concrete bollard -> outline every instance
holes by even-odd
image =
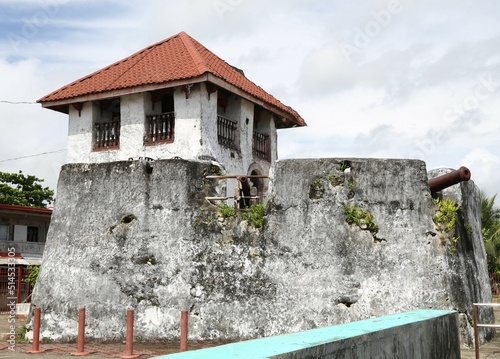
[[[133,338],[134,316],[134,310],[130,308],[127,309],[126,330],[126,351],[124,355],[120,356],[120,358],[127,359],[132,359],[137,358],[140,356],[138,355],[133,354]]]
[[[188,311],[181,311],[181,318],[180,339],[180,351],[182,352],[187,350],[187,346],[188,328]]]
[[[29,352],[28,350],[27,353],[33,354],[46,352],[43,350],[39,349],[40,324],[41,312],[41,308],[38,307],[34,309],[34,318],[33,337],[33,341],[32,348]]]
[[[71,353],[71,355],[78,356],[85,356],[89,355],[89,352],[85,352],[84,350],[85,332],[85,307],[81,307],[79,310],[78,327],[77,348],[77,352]]]

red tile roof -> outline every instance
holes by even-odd
[[[59,105],[66,105],[81,101],[82,97],[101,94],[105,95],[115,91],[125,90],[150,85],[163,85],[167,88],[170,83],[195,79],[208,74],[238,89],[270,110],[286,118],[284,127],[295,126],[306,126],[305,122],[295,110],[285,105],[248,79],[239,71],[220,58],[184,32],[180,33],[146,48],[124,59],[73,82],[45,96],[38,100],[44,107],[55,108]]]
[[[0,204],[0,210],[5,210],[23,212],[41,213],[44,214],[52,214],[53,210],[49,208],[45,208],[31,207],[15,205],[5,204]]]

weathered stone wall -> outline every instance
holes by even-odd
[[[448,290],[450,294],[450,302],[460,314],[462,336],[468,344],[473,343],[474,338],[473,327],[468,324],[472,323],[473,303],[481,302],[486,303],[492,302],[492,296],[487,268],[486,254],[481,233],[480,192],[473,182],[469,181],[448,188],[442,191],[441,198],[449,198],[457,203],[460,207],[457,213],[457,223],[455,227],[455,236],[459,239],[456,244],[456,255],[447,255],[447,264],[450,269],[446,278]],[[493,314],[490,307],[478,307],[479,322],[488,323]],[[450,169],[429,170],[429,178],[433,178],[451,171]],[[493,331],[488,329],[485,335],[489,338],[493,335]],[[479,332],[484,335],[485,329]]]
[[[87,336],[101,338],[124,337],[126,307],[136,308],[136,336],[146,338],[178,338],[180,309],[189,309],[190,338],[250,338],[298,331],[415,309],[456,309],[463,314],[464,334],[472,314],[472,302],[491,302],[485,257],[478,225],[477,191],[472,183],[462,185],[462,208],[457,227],[462,233],[453,254],[449,243],[443,245],[432,219],[436,209],[427,184],[427,174],[424,162],[409,160],[338,159],[277,161],[271,174],[270,195],[263,229],[256,229],[240,215],[223,219],[219,210],[203,199],[224,191],[216,187],[217,181],[204,178],[217,171],[217,167],[208,163],[173,160],[151,162],[118,162],[107,164],[74,164],[64,166],[60,176],[57,203],[50,228],[41,272],[33,298],[34,304],[43,308],[42,336],[58,339],[75,338],[78,306],[87,307]],[[348,224],[343,208],[353,206],[373,216],[367,223]]]

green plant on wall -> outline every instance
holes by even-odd
[[[366,229],[375,234],[378,230],[378,225],[374,221],[373,215],[369,212],[357,207],[356,204],[352,204],[351,206],[347,205],[344,208],[344,213],[346,216],[346,222],[349,224],[354,224],[358,226],[362,229]]]
[[[454,230],[457,219],[457,212],[460,206],[452,200],[448,198],[442,200],[438,198],[433,201],[436,204],[437,208],[436,214],[433,216],[433,220],[437,228],[437,230],[441,232],[441,242],[444,246],[448,243],[447,238],[449,238],[450,248],[450,254],[453,254],[456,250],[456,244],[459,238],[452,235],[452,231]]]
[[[346,170],[351,168],[351,162],[346,160],[340,162],[340,170],[341,172],[345,172]]]
[[[244,219],[249,221],[250,224],[256,228],[262,228],[263,226],[264,221],[265,209],[264,205],[261,203],[259,203],[254,205],[250,206],[249,210],[243,213],[243,217]]]
[[[235,209],[231,206],[226,205],[228,204],[221,203],[223,204],[219,204],[219,213],[220,217],[225,218],[223,219],[229,218],[235,215]]]
[[[439,231],[450,232],[454,228],[457,218],[456,214],[459,208],[459,205],[455,203],[455,202],[448,198],[441,200],[439,198],[434,200],[435,203],[438,207],[437,213],[433,217],[433,221],[437,226]]]

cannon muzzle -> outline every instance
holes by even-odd
[[[433,194],[451,186],[463,181],[467,181],[471,178],[471,173],[469,169],[463,166],[458,169],[459,170],[454,170],[446,174],[430,179],[428,182],[432,194]]]

